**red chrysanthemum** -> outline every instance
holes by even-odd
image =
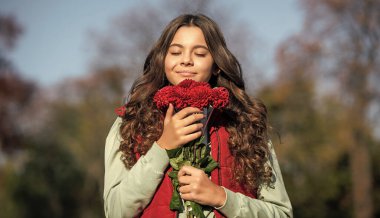
[[[163,110],[167,108],[171,102],[175,109],[179,110],[189,106],[196,107],[201,109],[210,105],[215,108],[222,108],[227,106],[229,101],[229,94],[226,88],[222,87],[212,89],[210,85],[206,82],[197,82],[193,80],[187,79],[182,81],[182,82],[175,86],[167,86],[157,91],[154,97],[154,101],[159,109]]]
[[[208,106],[209,104],[212,88],[203,86],[198,86],[198,87],[191,89],[187,93],[189,97],[188,102],[189,106],[196,107],[200,109]]]
[[[115,112],[118,116],[123,117],[125,116],[126,110],[125,105],[122,106],[115,109]]]
[[[211,103],[211,105],[215,108],[223,108],[227,106],[229,102],[229,93],[227,89],[223,87],[221,87],[213,89],[212,96],[211,98],[213,99]]]

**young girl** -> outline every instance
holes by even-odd
[[[172,185],[167,175],[170,170],[169,159],[166,151],[177,148],[200,137],[202,126],[200,121],[204,116],[198,108],[188,107],[176,112],[171,104],[165,113],[159,110],[153,101],[153,97],[158,90],[169,85],[176,85],[187,78],[199,82],[207,82],[213,87],[225,87],[229,92],[229,104],[214,120],[209,130],[211,145],[211,155],[219,163],[219,167],[212,172],[210,177],[201,170],[190,166],[184,166],[178,171],[179,190],[182,199],[209,206],[210,210],[203,211],[206,217],[292,217],[292,208],[286,192],[277,159],[267,135],[266,107],[257,100],[250,99],[246,93],[240,65],[234,55],[228,50],[223,36],[215,22],[204,15],[196,15],[182,15],[170,22],[146,58],[143,75],[135,81],[130,91],[129,100],[124,106],[125,115],[117,118],[110,131],[106,141],[105,154],[105,174],[104,201],[105,213],[108,218],[127,217],[186,217],[185,214],[170,210],[169,206],[172,193]]]

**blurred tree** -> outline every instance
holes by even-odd
[[[14,72],[10,69],[0,69],[0,138],[0,152],[10,153],[18,149],[22,146],[22,126],[20,122],[20,114],[24,113],[26,112],[25,108],[29,105],[35,89],[35,85],[31,82],[25,80],[21,78],[18,74]]]
[[[19,208],[12,197],[11,185],[16,171],[21,168],[24,162],[24,153],[26,139],[22,120],[21,118],[23,114],[27,113],[27,109],[31,102],[36,88],[33,83],[22,78],[8,58],[8,54],[13,50],[19,37],[21,36],[23,29],[16,19],[16,18],[10,15],[6,15],[0,14],[0,199],[2,211],[1,210],[2,217],[19,217]]]
[[[284,42],[278,49],[277,60],[279,71],[276,79],[262,88],[258,94],[268,106],[270,122],[273,126],[272,133],[280,133],[280,142],[275,134],[271,136],[275,143],[277,152],[280,158],[285,183],[294,208],[294,217],[349,217],[351,211],[347,200],[350,196],[348,191],[351,184],[347,180],[348,176],[347,161],[347,152],[337,142],[336,136],[341,129],[344,109],[337,99],[331,96],[321,97],[316,90],[318,81],[313,72],[319,66],[314,63],[321,56],[318,44],[303,42],[296,37]]]
[[[46,128],[43,137],[52,138],[68,149],[83,170],[83,184],[81,192],[81,213],[80,217],[103,217],[102,189],[103,185],[104,162],[104,144],[106,136],[111,125],[115,118],[114,108],[122,102],[123,88],[127,72],[115,67],[113,68],[99,70],[83,78],[64,82],[56,87],[53,94],[48,101],[49,113],[49,118],[46,122]]]
[[[378,86],[380,79],[380,49],[380,2],[373,0],[364,0],[360,1],[354,0],[343,1],[331,0],[309,0],[303,2],[307,14],[304,31],[304,38],[319,42],[324,51],[324,58],[319,61],[319,65],[324,67],[314,73],[326,72],[330,79],[335,79],[343,103],[349,115],[350,123],[348,130],[349,140],[341,141],[349,148],[352,185],[352,189],[355,217],[373,217],[373,188],[372,165],[369,140],[373,134],[373,127],[368,115],[371,106],[379,108],[380,91]]]
[[[15,69],[7,57],[7,53],[13,49],[18,38],[22,32],[22,27],[13,16],[5,16],[0,14],[0,152],[9,152],[13,151],[21,146],[22,125],[19,122],[19,115],[23,113],[26,106],[30,103],[35,87],[33,83],[22,78]],[[0,156],[0,165],[1,163],[1,154]]]
[[[42,125],[34,125],[44,119],[39,119],[46,105],[42,99],[35,84],[22,78],[6,55],[12,51],[18,38],[22,32],[21,26],[14,17],[0,15],[0,187],[1,217],[80,217],[79,209],[82,201],[83,173],[77,167],[76,163],[65,148],[48,136],[40,134],[31,135],[35,133],[44,132],[44,129],[35,130]]]
[[[44,138],[33,143],[28,147],[28,158],[23,169],[13,177],[10,185],[15,201],[18,206],[18,213],[20,217],[31,218],[44,218],[53,217],[57,218],[72,217],[81,217],[80,210],[83,203],[83,192],[84,182],[83,180],[84,174],[78,167],[72,156],[60,145],[55,142],[51,142],[51,139]]]
[[[371,153],[373,160],[374,166],[373,164],[374,174],[373,178],[374,176],[373,184],[375,184],[373,193],[374,197],[374,199],[375,205],[374,203],[375,209],[374,217],[380,217],[380,209],[377,202],[380,202],[380,185],[377,184],[380,184],[380,142],[378,141],[374,143],[374,146],[372,146]]]
[[[280,153],[285,156],[284,170],[285,180],[293,177],[294,181],[288,181],[290,192],[295,208],[295,214],[302,217],[347,217],[352,213],[354,217],[374,217],[374,211],[379,214],[380,207],[374,208],[373,199],[374,195],[373,176],[372,160],[378,153],[373,153],[378,142],[375,138],[374,125],[379,125],[379,116],[372,116],[378,113],[380,106],[379,70],[380,64],[379,48],[380,44],[380,2],[371,0],[358,1],[354,0],[343,1],[337,0],[309,0],[301,2],[307,12],[303,30],[285,42],[278,50],[279,75],[275,82],[261,91],[264,99],[268,102],[274,124],[278,124],[287,146],[279,146]]]
[[[0,39],[1,51],[4,52],[1,50],[10,50],[14,48],[17,41],[23,31],[23,29],[19,23],[14,16],[10,15],[6,15],[0,14]]]

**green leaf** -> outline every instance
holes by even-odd
[[[209,161],[209,157],[205,157],[201,158],[199,165],[201,168],[204,168],[208,165]]]
[[[191,162],[189,160],[185,160],[187,161],[184,161],[179,164],[179,168],[182,168],[184,166],[191,166]]]
[[[178,179],[178,171],[174,170],[170,172],[169,171],[168,176],[172,179]]]
[[[174,188],[173,191],[172,197],[170,203],[170,208],[171,210],[175,210],[181,212],[183,212],[184,209],[181,198],[177,190],[177,188]]]
[[[191,204],[190,204],[192,209],[191,214],[198,218],[205,218],[205,217],[202,210],[202,206],[197,203],[193,202],[191,202]]]
[[[201,144],[203,142],[204,136],[202,136],[198,139],[200,140],[194,140],[196,141],[195,145],[197,145],[197,146]]]
[[[166,151],[169,158],[170,159],[178,156],[179,154],[180,152],[181,154],[182,149],[180,146],[179,148],[167,150]]]
[[[183,209],[182,200],[177,190],[178,186],[179,186],[178,175],[178,171],[171,171],[170,173],[169,171],[169,176],[171,179],[171,180],[173,187],[172,197],[170,203],[170,208],[171,210],[175,210],[181,212],[183,212]]]
[[[173,169],[177,170],[181,169],[180,168],[178,164],[178,161],[177,160],[173,158],[174,159],[170,159],[169,162]]]
[[[205,173],[209,174],[219,165],[216,161],[211,158],[211,160],[204,170],[205,172]]]

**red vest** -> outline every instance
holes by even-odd
[[[224,127],[212,127],[210,130],[211,152],[213,158],[219,163],[219,167],[212,171],[211,176],[211,180],[216,184],[223,186],[228,189],[235,192],[239,192],[247,196],[254,198],[257,197],[251,193],[247,192],[239,185],[233,182],[232,177],[233,175],[231,166],[233,166],[234,158],[231,154],[229,150],[227,142],[229,137],[228,133]],[[144,210],[140,217],[147,218],[159,217],[166,218],[176,218],[176,212],[170,210],[169,206],[172,195],[173,186],[167,173],[172,170],[170,166],[165,172],[165,175],[150,203]],[[225,217],[216,210],[214,210],[216,218]]]

